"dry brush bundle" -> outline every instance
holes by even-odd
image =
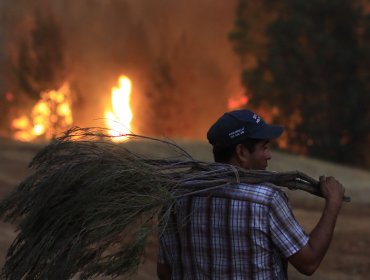
[[[229,165],[197,161],[179,146],[169,142],[136,135],[128,135],[134,139],[147,139],[169,145],[176,151],[176,157],[166,158],[156,158],[143,156],[130,150],[123,144],[117,144],[100,128],[75,128],[66,132],[64,136],[53,141],[38,153],[29,165],[35,171],[20,184],[16,190],[0,204],[0,217],[7,221],[16,222],[18,226],[18,235],[9,249],[2,275],[5,279],[69,279],[77,274],[82,280],[99,275],[113,276],[130,275],[136,271],[138,266],[144,258],[146,243],[150,234],[158,231],[160,225],[165,225],[168,216],[177,198],[217,188],[225,187],[236,182],[273,184],[278,186],[304,190],[316,195],[320,195],[317,181],[300,172],[279,173],[264,171],[248,171]]]

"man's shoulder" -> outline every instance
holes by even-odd
[[[269,206],[274,197],[281,196],[285,197],[285,194],[279,187],[268,184],[250,184],[240,183],[238,184],[232,184],[222,188],[216,191],[212,192],[212,196],[216,196],[221,197],[253,203]]]
[[[237,192],[244,193],[250,196],[251,196],[265,200],[270,202],[273,198],[275,196],[284,196],[285,194],[280,188],[271,184],[251,184],[242,183],[238,184],[232,185],[231,189],[236,191]]]

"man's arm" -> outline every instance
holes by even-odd
[[[170,280],[171,278],[171,272],[170,268],[167,264],[157,263],[157,275],[159,279],[160,280]]]
[[[308,243],[303,248],[293,255],[288,258],[289,262],[300,272],[307,275],[312,275],[319,266],[327,251],[331,242],[338,214],[340,210],[344,193],[344,187],[332,177],[326,177],[320,176],[320,182],[321,190],[326,200],[326,204],[321,217],[318,223],[310,234]]]

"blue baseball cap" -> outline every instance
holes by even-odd
[[[217,147],[229,147],[229,146],[241,143],[247,139],[252,139],[271,140],[280,136],[284,129],[282,126],[268,124],[259,116],[252,111],[243,109],[224,113],[210,128],[207,133],[207,138],[210,144]]]

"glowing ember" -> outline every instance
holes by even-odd
[[[58,91],[53,90],[41,93],[41,98],[33,108],[30,117],[24,115],[12,121],[12,126],[15,132],[14,137],[15,139],[23,141],[31,141],[37,138],[50,139],[60,132],[68,128],[73,123],[73,119],[72,115],[70,93],[68,84],[64,84]]]
[[[105,111],[105,116],[106,122],[112,136],[116,136],[113,140],[122,141],[127,139],[124,135],[131,132],[131,123],[133,116],[130,106],[131,88],[131,83],[130,79],[126,76],[123,75],[119,77],[119,87],[112,87],[111,108],[113,109]]]
[[[24,116],[21,117],[16,119],[15,118],[12,122],[12,127],[19,130],[23,130],[30,126],[30,123],[28,118]]]
[[[14,100],[14,96],[13,93],[9,92],[6,92],[5,95],[5,100],[9,102],[12,102]]]
[[[247,96],[243,95],[243,96],[236,98],[230,98],[228,101],[228,108],[229,110],[233,110],[241,108],[247,104],[249,100]]]

